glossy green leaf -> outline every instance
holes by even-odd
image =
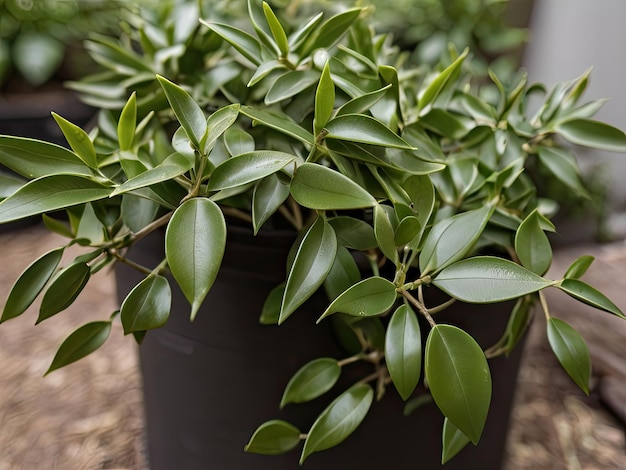
[[[252,214],[254,233],[256,234],[264,223],[271,217],[286,200],[289,195],[289,185],[284,183],[273,173],[259,181],[255,186],[253,194],[252,207]]]
[[[586,304],[622,318],[626,318],[622,311],[610,300],[603,294],[589,285],[577,279],[566,278],[555,286],[560,289],[572,297]]]
[[[590,197],[580,178],[577,163],[575,157],[570,150],[558,148],[541,146],[538,151],[538,157],[542,164],[559,180],[579,195],[586,197]]]
[[[264,9],[264,2],[261,0],[248,0],[247,3],[249,19],[261,43],[271,50],[278,53],[279,51],[275,42],[274,43],[272,32],[269,26]]]
[[[276,79],[267,93],[265,97],[265,104],[270,105],[292,97],[298,94],[317,83],[319,78],[319,72],[312,70],[298,70],[287,72]]]
[[[414,175],[405,180],[402,185],[405,190],[410,197],[413,209],[420,225],[420,230],[418,234],[410,243],[409,247],[415,250],[419,247],[424,232],[427,226],[433,211],[435,203],[435,189],[430,178],[424,175]]]
[[[445,416],[476,445],[480,439],[489,409],[492,391],[491,376],[487,360],[481,348],[469,334],[455,326],[440,324],[433,327],[428,337],[425,349],[425,374],[434,401]]]
[[[166,233],[165,244],[166,258],[171,271],[186,298],[191,305],[191,319],[194,319],[204,299],[214,282],[220,267],[225,249],[226,239],[226,224],[220,208],[213,202],[204,198],[194,198],[185,202],[177,209],[169,222]]]
[[[345,114],[336,117],[328,122],[325,127],[326,133],[325,138],[349,141],[379,146],[412,150],[414,148],[381,122],[370,116],[358,114]]]
[[[374,208],[374,231],[378,246],[384,255],[395,265],[397,265],[399,261],[399,257],[397,248],[395,244],[395,232],[387,213],[381,205],[377,204]]]
[[[289,45],[287,37],[285,32],[280,22],[271,8],[265,1],[262,5],[265,17],[269,26],[274,39],[282,56],[286,57],[289,53]]]
[[[339,42],[344,35],[348,33],[350,27],[355,21],[361,13],[361,8],[354,8],[342,12],[328,19],[318,28],[314,29],[307,39],[297,51],[302,57],[307,56],[316,49],[329,49]]]
[[[593,256],[587,255],[583,255],[575,260],[570,266],[566,272],[563,278],[572,279],[578,279],[584,275],[595,259]]]
[[[328,61],[325,65],[320,78],[316,92],[315,99],[314,130],[314,135],[319,135],[322,130],[330,119],[334,108],[335,96],[335,89],[330,72],[330,62]]]
[[[377,243],[373,228],[372,226],[363,220],[346,216],[339,216],[329,219],[329,222],[334,229],[339,241],[343,246],[361,251],[365,251],[376,247]]]
[[[395,231],[394,237],[395,245],[401,247],[408,244],[413,240],[420,234],[421,230],[421,226],[418,218],[413,216],[407,216],[401,220],[398,226]]]
[[[295,257],[287,278],[285,291],[282,304],[279,323],[283,322],[321,286],[331,269],[335,259],[337,248],[337,240],[334,231],[327,221],[320,216],[311,226],[303,238],[296,253]]]
[[[576,119],[558,124],[555,129],[562,137],[572,143],[584,146],[605,150],[617,152],[626,152],[626,135],[623,131],[602,122],[586,119]]]
[[[321,165],[310,163],[304,163],[298,167],[291,182],[290,190],[293,197],[300,205],[313,209],[324,210],[335,210],[371,207],[376,205],[376,199],[364,189],[344,175],[336,171]]]
[[[530,324],[532,317],[532,308],[535,300],[530,297],[524,297],[517,300],[508,321],[505,333],[506,337],[506,341],[505,348],[507,356],[511,354],[516,345],[517,345]]]
[[[92,353],[104,344],[108,338],[111,330],[111,321],[98,321],[85,324],[72,333],[60,346],[49,368],[45,374],[46,375],[55,370],[72,363]]]
[[[449,81],[453,77],[458,73],[463,63],[469,52],[467,48],[458,58],[435,77],[424,90],[419,97],[418,104],[420,110],[423,110],[434,102],[440,94],[445,86]]]
[[[165,277],[157,275],[150,275],[133,288],[124,300],[121,306],[120,315],[123,328],[125,334],[158,328],[165,325],[169,317],[172,299],[170,285]]]
[[[241,106],[241,113],[252,119],[255,124],[259,123],[276,130],[282,133],[290,136],[306,144],[312,145],[314,142],[314,136],[309,132],[296,123],[287,116],[261,110],[257,110],[248,106]]]
[[[408,305],[402,305],[393,314],[386,331],[385,340],[385,355],[387,367],[394,384],[402,399],[406,401],[416,388],[421,374],[422,354],[422,345],[421,334],[418,320],[415,314]]]
[[[443,219],[434,225],[427,236],[419,259],[419,263],[422,274],[427,274],[441,269],[466,256],[471,250],[483,231],[494,209],[492,205],[486,205],[478,209],[460,213],[451,217]]]
[[[48,318],[68,308],[75,300],[82,291],[90,278],[91,273],[90,268],[86,262],[74,262],[59,272],[48,286],[42,300],[37,321],[39,323]]]
[[[298,49],[311,35],[325,14],[321,11],[305,23],[298,29],[289,37],[289,42],[292,49]]]
[[[327,308],[318,321],[334,313],[343,313],[354,316],[361,317],[375,316],[385,312],[391,308],[395,302],[397,295],[396,288],[394,284],[386,279],[378,276],[374,276],[363,280],[353,285],[336,298]]]
[[[388,85],[380,89],[370,92],[357,97],[350,100],[337,109],[337,116],[349,114],[361,114],[369,110],[384,97],[393,85]]]
[[[204,141],[207,137],[208,128],[207,119],[203,111],[187,91],[162,76],[158,75],[156,76],[178,120],[185,131],[188,137],[196,149],[202,150]]]
[[[235,122],[239,114],[240,104],[232,104],[227,106],[226,106],[219,109],[209,116],[207,120],[208,133],[206,142],[204,147],[204,151],[207,155],[213,147],[218,138],[224,134]]]
[[[476,127],[476,123],[471,119],[463,115],[439,108],[433,108],[428,113],[421,117],[419,122],[422,127],[443,137],[454,139],[463,139],[470,131]]]
[[[253,137],[245,131],[240,129],[228,129],[224,134],[224,143],[231,156],[236,156],[245,153],[253,152],[255,149],[255,142]]]
[[[333,447],[345,440],[359,425],[365,417],[373,401],[374,392],[370,385],[364,384],[355,384],[334,400],[319,416],[308,433],[300,460],[301,465],[307,457],[313,453]]]
[[[281,408],[290,403],[302,403],[310,401],[320,396],[330,390],[335,384],[339,378],[341,373],[341,368],[338,364],[337,360],[332,358],[319,358],[311,361],[300,368],[292,377],[289,381],[285,389],[280,405]]]
[[[285,167],[296,159],[294,155],[283,152],[267,150],[260,150],[239,155],[228,159],[215,168],[208,183],[208,190],[213,191],[232,188],[256,181],[275,173]]]
[[[547,332],[549,344],[555,355],[567,373],[582,391],[589,395],[589,382],[591,374],[591,360],[588,348],[584,340],[578,332],[565,322],[556,318],[549,318],[547,325]]]
[[[84,130],[67,120],[52,111],[52,115],[65,137],[70,146],[77,156],[88,166],[94,170],[98,166],[96,153],[94,145],[89,136]]]
[[[466,302],[475,303],[490,303],[513,299],[538,291],[554,284],[554,282],[541,277],[514,262],[501,258],[486,256],[479,256],[459,261],[449,266],[440,272],[433,281],[434,285],[453,297]]]
[[[151,200],[129,194],[128,194],[123,197],[121,204],[121,212],[122,218],[130,230],[135,233],[145,227],[154,220],[160,207],[157,203]]]
[[[464,447],[472,441],[447,418],[445,418],[442,434],[442,455],[441,464],[443,465],[459,453]]]
[[[331,269],[324,283],[324,289],[327,295],[328,299],[333,300],[343,292],[361,279],[361,273],[352,253],[346,247],[339,245],[335,260]]]
[[[159,183],[168,181],[187,172],[193,167],[194,161],[189,159],[188,157],[179,153],[173,153],[159,165],[135,176],[129,179],[115,189],[111,194],[111,196],[122,194]]]
[[[240,53],[254,64],[257,66],[263,62],[262,57],[262,47],[259,41],[248,33],[240,29],[227,24],[213,23],[200,19],[200,22],[212,30],[230,44]]]
[[[522,265],[536,274],[541,275],[545,274],[551,265],[552,259],[552,250],[550,241],[542,228],[540,220],[542,217],[537,210],[533,210],[520,225],[516,233],[515,240],[515,249],[520,261]]]
[[[277,325],[279,321],[281,306],[285,288],[285,283],[281,283],[270,291],[264,302],[261,313],[259,317],[259,323],[265,325]]]
[[[300,441],[301,432],[294,426],[287,422],[280,420],[271,420],[260,425],[244,448],[246,452],[269,455],[277,455],[285,453],[296,447]]]
[[[62,257],[65,247],[59,247],[44,254],[27,267],[13,285],[4,306],[0,323],[20,315],[32,304],[48,282],[54,273]]]
[[[131,150],[135,135],[137,118],[137,106],[136,93],[133,92],[121,112],[117,127],[117,134],[120,150]]]

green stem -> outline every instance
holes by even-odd
[[[434,328],[436,324],[428,310],[421,301],[412,296],[409,292],[405,290],[399,289],[399,293],[409,301],[412,305],[416,307],[421,314],[425,317],[431,327]]]

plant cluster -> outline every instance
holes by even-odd
[[[97,128],[89,133],[55,114],[71,149],[29,139],[0,135],[0,163],[30,180],[0,201],[0,224],[41,213],[47,228],[68,237],[68,243],[37,258],[17,280],[4,306],[1,322],[19,316],[42,294],[38,323],[68,308],[96,272],[117,262],[128,263],[145,274],[110,318],[80,326],[59,348],[48,373],[92,353],[107,340],[114,317],[140,342],[147,331],[165,325],[170,312],[171,282],[176,282],[189,302],[192,321],[219,272],[230,226],[249,226],[252,233],[290,226],[295,238],[283,282],[268,297],[259,321],[280,326],[320,289],[328,296],[328,306],[319,316],[319,322],[333,321],[358,348],[342,358],[319,358],[301,367],[287,384],[281,406],[309,401],[331,391],[345,368],[357,362],[369,364],[370,372],[330,402],[307,432],[278,419],[260,425],[246,446],[246,451],[273,454],[289,451],[304,441],[301,463],[311,454],[339,444],[358,426],[377,397],[396,391],[410,406],[418,383],[424,382],[444,417],[442,461],[447,461],[470,442],[478,444],[490,405],[491,385],[488,358],[510,353],[524,333],[537,302],[546,318],[548,342],[562,366],[583,391],[589,393],[590,355],[579,333],[551,313],[543,289],[557,289],[599,310],[624,318],[618,306],[580,279],[593,260],[588,255],[576,260],[559,279],[545,277],[553,254],[546,232],[554,231],[552,202],[537,197],[537,188],[524,169],[533,162],[577,194],[585,195],[571,144],[618,151],[626,151],[626,134],[592,118],[601,102],[581,103],[589,74],[547,90],[540,85],[528,85],[524,74],[508,84],[490,70],[490,85],[476,84],[466,63],[471,53],[450,48],[442,65],[426,70],[409,65],[404,52],[372,28],[367,9],[357,7],[294,22],[288,7],[274,10],[268,3],[249,0],[247,28],[205,17],[196,23],[197,4],[159,29],[157,25],[173,11],[157,11],[135,30],[142,54],[130,36],[119,41],[98,37],[88,45],[95,59],[110,68],[104,75],[76,85],[104,110]],[[500,341],[485,351],[464,329],[445,323],[445,311],[460,303],[493,303],[513,300],[510,319]],[[139,266],[125,257],[126,250],[157,229],[165,229],[165,257],[158,266]],[[66,246],[82,245],[86,252],[60,267]],[[532,96],[542,100],[535,112],[526,106]],[[46,214],[65,210],[68,223]],[[484,85],[498,92],[484,94]]]

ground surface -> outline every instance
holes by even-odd
[[[133,339],[123,336],[121,326],[116,324],[109,340],[101,350],[78,363],[42,378],[58,346],[71,331],[90,321],[107,319],[115,308],[113,279],[110,274],[100,273],[69,310],[33,328],[37,310],[30,310],[21,317],[4,323],[0,327],[0,470],[61,469],[66,470],[121,469],[144,470],[140,386]],[[569,320],[591,343],[594,354],[595,386],[591,397],[585,397],[562,372],[546,346],[543,319],[538,317],[528,340],[510,432],[506,470],[546,469],[589,470],[626,469],[624,427],[604,406],[602,400],[613,399],[613,408],[619,414],[626,402],[609,393],[599,394],[603,390],[626,390],[626,378],[621,359],[626,351],[626,323],[590,309],[575,313],[576,308],[559,297],[553,300],[553,315]],[[35,255],[60,245],[62,241],[38,228],[0,233],[0,299],[4,300],[12,283]],[[609,295],[622,309],[626,308],[626,247],[621,245],[597,250],[598,261],[589,275],[596,285],[608,285]],[[566,264],[574,260],[575,252],[564,252],[557,258]]]

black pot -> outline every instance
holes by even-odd
[[[174,297],[171,317],[164,328],[148,332],[140,348],[140,360],[144,387],[148,456],[151,469],[281,470],[298,468],[299,449],[281,456],[265,456],[244,453],[243,448],[258,425],[269,419],[285,419],[306,432],[318,414],[336,395],[325,396],[305,405],[289,405],[283,410],[277,409],[284,387],[295,371],[308,360],[324,356],[340,358],[347,356],[337,345],[326,321],[314,327],[314,322],[326,306],[323,296],[315,297],[279,327],[259,325],[258,319],[265,297],[284,277],[287,252],[293,240],[292,234],[279,233],[254,237],[247,233],[230,233],[221,271],[193,324],[188,319],[190,307],[180,292],[173,285]],[[356,467],[361,470],[439,468],[443,417],[434,404],[425,405],[408,418],[403,416],[404,403],[391,387],[383,399],[375,403],[359,428],[339,446],[310,456],[303,465],[304,469],[343,470]],[[491,410],[480,446],[470,446],[444,467],[451,469],[481,468],[492,470],[501,468],[520,352],[512,357],[490,362],[494,390]],[[484,346],[489,346],[499,338],[508,317],[506,309],[494,305],[475,307],[459,305],[447,318],[438,313],[438,319],[466,328]],[[155,267],[162,258],[162,233],[132,249],[131,259]],[[125,265],[117,270],[119,295],[122,300],[140,277]],[[344,389],[353,383],[349,377]]]

